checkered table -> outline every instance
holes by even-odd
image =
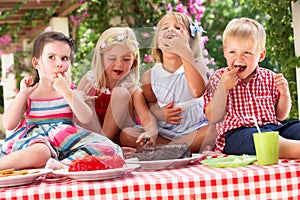
[[[300,163],[293,161],[281,161],[278,165],[266,166],[259,166],[253,165],[245,167],[235,168],[213,168],[201,165],[198,163],[182,168],[156,171],[135,171],[120,178],[110,180],[100,181],[82,182],[68,179],[55,182],[41,181],[28,185],[20,186],[16,187],[0,188],[0,200],[19,200],[24,199],[28,200],[43,199],[103,199],[108,200],[143,199],[148,200],[152,199],[156,200],[185,199],[252,199],[299,199],[300,195]]]

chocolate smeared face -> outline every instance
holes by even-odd
[[[256,45],[253,45],[256,43],[251,39],[246,39],[242,41],[241,40],[240,38],[232,37],[226,42],[226,46],[224,43],[224,57],[226,58],[227,64],[230,70],[234,69],[235,68],[239,68],[236,73],[237,77],[243,81],[244,82],[248,82],[255,73],[258,66],[258,63],[262,61],[264,58],[266,53],[265,49],[258,49]]]

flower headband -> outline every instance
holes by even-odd
[[[100,44],[100,48],[102,49],[106,48],[109,44],[115,41],[122,42],[126,42],[134,44],[136,46],[138,46],[139,45],[137,41],[135,40],[129,39],[127,35],[125,34],[120,34],[110,37]]]
[[[201,32],[205,32],[202,27],[203,26],[199,26],[198,22],[196,19],[194,23],[190,25],[191,36],[194,37],[195,37],[195,35],[197,31],[201,34],[203,33]]]

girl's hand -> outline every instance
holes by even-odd
[[[185,118],[183,117],[185,116],[180,116],[180,112],[181,114],[183,111],[183,109],[181,107],[173,108],[174,103],[172,100],[171,102],[162,108],[164,112],[165,118],[165,120],[164,121],[170,124],[180,124],[181,119]]]
[[[237,85],[238,81],[238,78],[237,73],[239,69],[237,66],[236,68],[232,68],[234,69],[224,71],[224,72],[221,77],[222,84],[224,85],[224,89],[227,91],[228,91]]]
[[[151,145],[156,143],[156,140],[158,136],[158,133],[157,132],[153,132],[148,131],[141,133],[137,139],[136,142],[137,143],[141,145],[147,144],[146,143]]]
[[[24,93],[28,96],[38,87],[38,83],[33,86],[30,86],[33,84],[34,80],[35,79],[31,76],[29,77],[25,77],[21,80],[20,85],[20,92],[22,92]]]
[[[95,99],[99,96],[95,96],[83,95],[84,100],[86,103],[90,103],[95,101]],[[84,92],[83,93],[84,95]]]
[[[94,103],[96,98],[99,96],[91,96],[87,95],[82,91],[80,91],[86,104],[87,104],[92,108],[93,107],[95,103]]]
[[[69,89],[70,87],[70,79],[66,72],[65,74],[64,72],[63,76],[61,73],[58,73],[53,76],[57,75],[56,76],[54,80],[53,85],[54,89],[62,93],[63,93]]]
[[[128,159],[131,158],[136,157],[136,149],[131,147],[121,147],[122,149],[124,159]]]
[[[161,37],[159,38],[160,42],[160,44],[159,48],[164,52],[168,52],[176,54],[182,58],[183,58],[187,59],[191,57],[190,55],[192,55],[192,51],[189,45],[189,40],[188,36],[185,35],[187,34],[182,34],[181,36],[177,36],[170,39],[163,38]]]
[[[289,87],[288,82],[283,75],[284,74],[276,74],[275,77],[275,83],[278,88],[281,95],[284,96],[290,96]]]

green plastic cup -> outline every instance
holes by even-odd
[[[269,132],[255,133],[253,135],[254,142],[256,153],[256,154],[258,165],[262,166],[276,164],[278,163],[278,152],[279,148],[278,146],[279,132],[275,131],[271,132]]]

